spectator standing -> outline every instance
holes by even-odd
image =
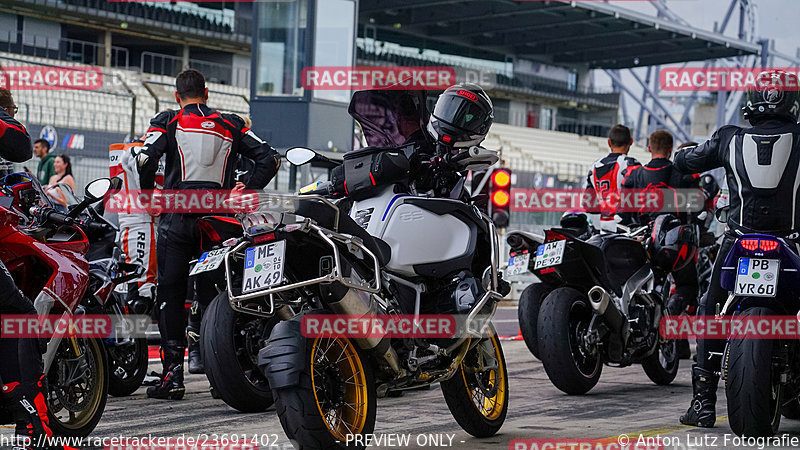
[[[55,169],[55,174],[49,178],[47,193],[56,203],[66,209],[67,204],[66,199],[56,187],[57,184],[62,183],[68,185],[74,192],[75,188],[75,181],[72,172],[72,165],[69,157],[65,155],[59,155],[54,158],[53,165]]]
[[[45,185],[49,184],[51,179],[56,173],[54,166],[55,155],[50,152],[51,145],[46,139],[39,139],[34,142],[34,152],[37,157],[40,158],[37,169],[36,175],[41,185]]]

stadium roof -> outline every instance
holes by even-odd
[[[420,48],[434,49],[447,53],[486,59],[501,60],[511,55],[559,65],[614,69],[731,57],[759,53],[761,46],[707,31],[697,29],[597,1],[523,0],[359,0],[359,24],[375,28],[377,39]]]

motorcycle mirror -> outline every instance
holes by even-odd
[[[88,199],[93,200],[97,200],[103,198],[108,191],[111,189],[112,183],[111,179],[107,178],[101,178],[93,181],[88,184],[85,189],[85,195]]]
[[[286,155],[287,160],[294,165],[298,166],[306,164],[312,161],[317,156],[316,152],[310,149],[302,147],[295,147],[287,150]]]

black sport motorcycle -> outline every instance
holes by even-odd
[[[525,289],[526,302],[520,301],[521,331],[529,348],[542,362],[550,380],[558,388],[567,394],[584,394],[593,388],[599,380],[603,365],[623,367],[640,362],[648,377],[658,385],[670,384],[677,374],[679,363],[675,340],[661,338],[658,325],[666,312],[666,295],[662,291],[667,274],[652,265],[643,241],[650,227],[642,227],[635,230],[626,229],[622,234],[595,234],[590,237],[575,228],[554,228],[547,231],[543,240],[530,233],[513,233],[507,238],[513,254],[508,266],[526,267],[542,281]],[[535,327],[530,322],[531,312],[535,313]],[[538,306],[537,299],[542,299],[539,307],[531,311],[530,305]],[[535,335],[529,336],[530,329],[535,329]],[[523,327],[522,317],[528,322]]]

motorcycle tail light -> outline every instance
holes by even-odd
[[[275,239],[275,234],[273,233],[267,233],[269,234],[258,235],[258,236],[253,237],[254,243],[261,243],[273,240]]]
[[[218,242],[222,240],[221,236],[218,233],[214,227],[209,223],[205,221],[202,220],[198,221],[198,226],[202,233],[207,237],[213,242]]]
[[[740,245],[745,249],[749,251],[753,251],[757,249],[758,247],[758,239],[744,239],[740,241]]]
[[[767,252],[772,251],[773,251],[778,248],[779,243],[778,241],[763,239],[761,240],[760,241],[760,249]]]
[[[550,230],[546,230],[545,233],[545,242],[549,242],[559,240],[566,240],[567,238],[563,235],[557,232]]]

